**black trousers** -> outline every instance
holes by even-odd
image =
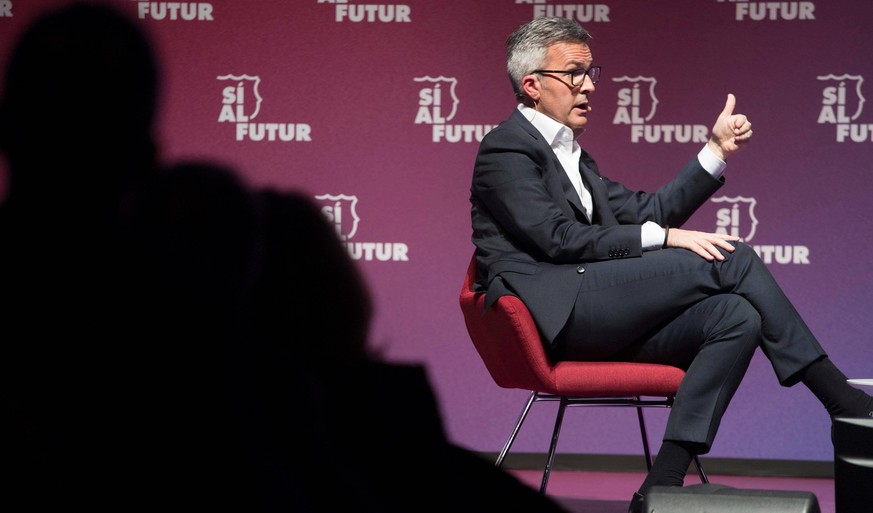
[[[701,443],[709,450],[725,410],[743,378],[756,348],[760,347],[770,361],[781,384],[789,387],[798,381],[798,372],[826,353],[753,249],[737,242],[735,252],[725,254],[726,260],[709,262],[691,251],[675,248],[647,252],[640,258],[588,263],[573,313],[555,343],[550,355],[557,360],[616,360],[670,364],[687,370],[666,425],[665,439]]]

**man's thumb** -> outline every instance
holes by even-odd
[[[732,115],[736,104],[736,98],[732,93],[728,93],[725,105],[722,114],[728,116]]]

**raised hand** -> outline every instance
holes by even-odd
[[[707,144],[712,151],[724,161],[728,156],[738,151],[750,141],[752,134],[751,123],[744,114],[733,114],[736,103],[736,99],[734,95],[729,93],[724,107],[712,128],[710,139]]]

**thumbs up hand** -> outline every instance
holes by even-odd
[[[726,160],[728,156],[738,151],[750,141],[752,134],[751,123],[744,114],[733,114],[736,103],[735,95],[729,93],[724,107],[712,128],[708,146],[721,160]]]

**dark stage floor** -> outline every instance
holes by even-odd
[[[626,513],[630,498],[644,478],[644,473],[604,472],[553,470],[547,488],[547,493],[573,513]],[[769,490],[779,490],[811,492],[816,495],[822,513],[835,513],[834,494],[834,479],[818,478],[740,476],[708,475],[710,482],[739,488]],[[509,470],[520,480],[534,488],[539,489],[542,474],[541,470]],[[692,469],[686,479],[686,485],[699,484],[698,480]]]

